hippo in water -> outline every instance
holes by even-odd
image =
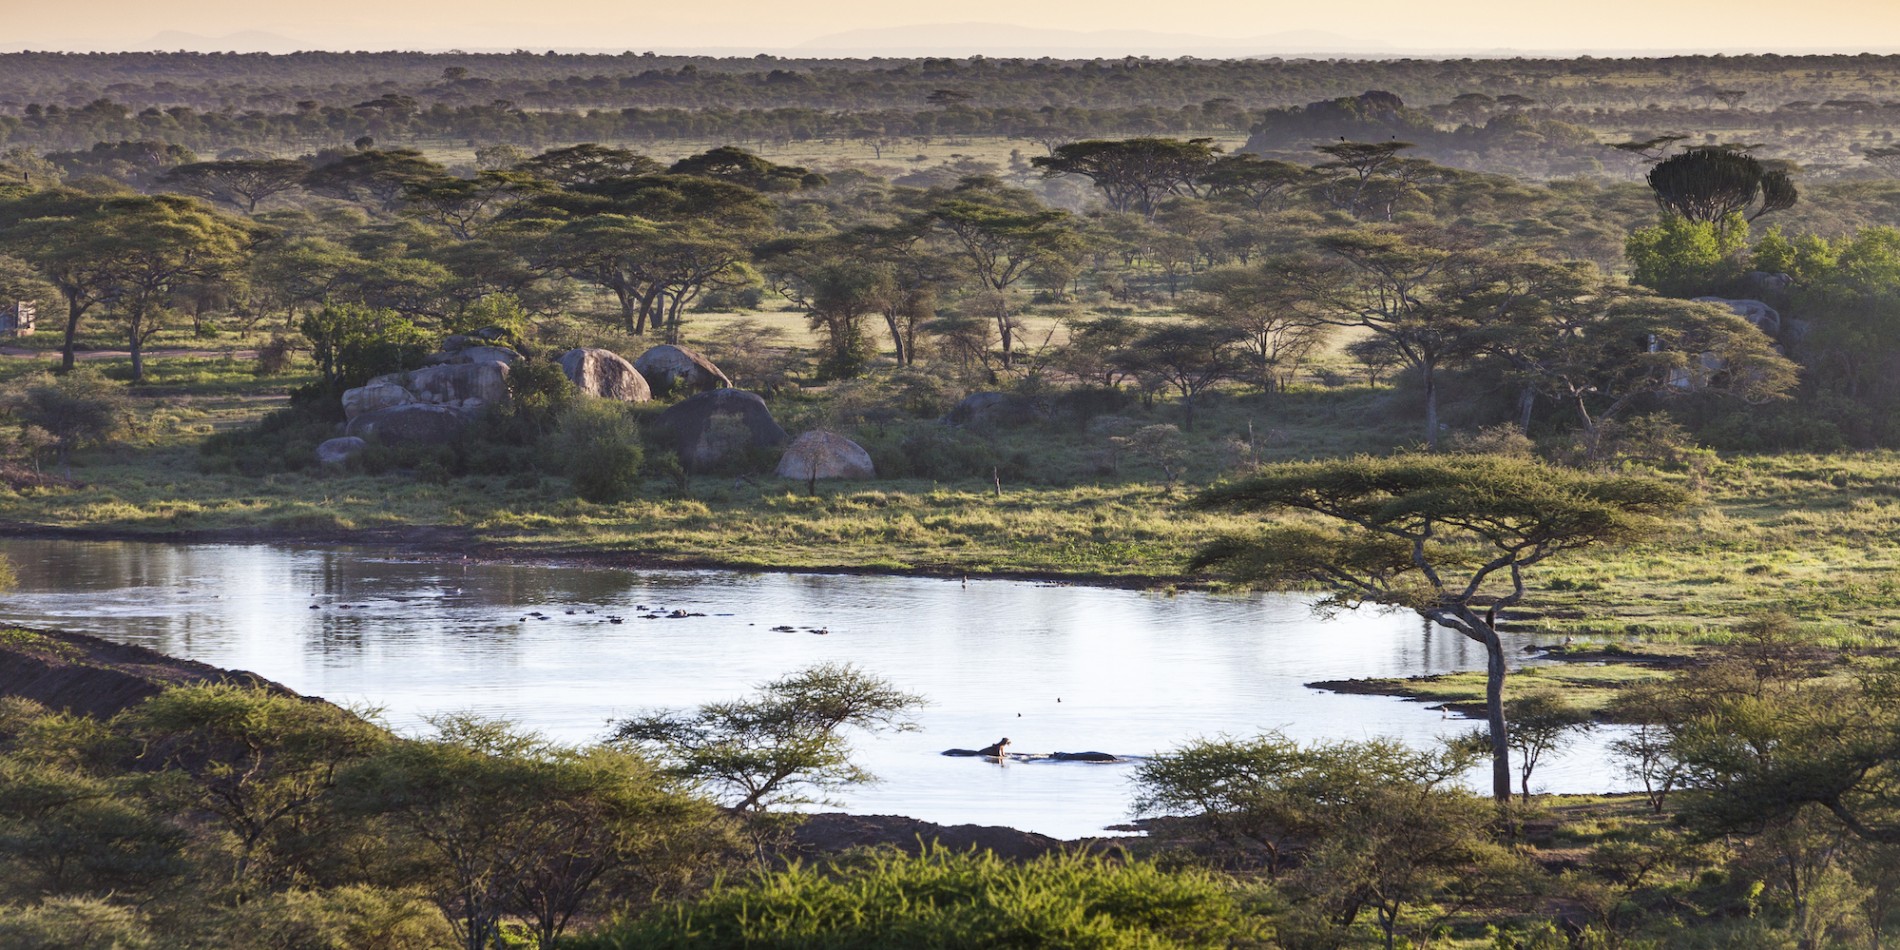
[[[1005,756],[1010,741],[1006,736],[995,743],[980,750],[956,749],[945,750],[942,754],[946,756],[983,757],[1000,759]]]

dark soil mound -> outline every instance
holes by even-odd
[[[176,659],[142,647],[116,643],[79,634],[0,627],[0,694],[31,699],[56,710],[107,718],[171,686],[226,682],[241,683],[291,693],[289,689],[245,671],[228,671],[193,661]]]
[[[1001,826],[961,825],[947,826],[901,816],[866,816],[837,813],[813,814],[797,828],[792,850],[807,856],[834,853],[858,847],[891,846],[909,854],[918,854],[923,846],[932,842],[956,850],[982,849],[994,852],[999,857],[1018,860],[1033,858],[1072,845],[1055,838]]]

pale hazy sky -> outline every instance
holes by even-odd
[[[250,0],[0,0],[0,43],[7,48],[143,48],[166,30],[214,37],[250,30],[278,34],[303,47],[357,49],[531,48],[650,49],[705,48],[781,50],[836,31],[940,23],[995,22],[1035,28],[1152,31],[1237,38],[1313,29],[1402,49],[1727,50],[1737,52],[1814,49],[1852,51],[1900,49],[1900,0],[1517,0],[1361,0],[1293,3],[1232,0],[1085,0],[972,0],[942,5],[836,0],[716,0],[708,3],[607,0],[341,0],[266,3]]]

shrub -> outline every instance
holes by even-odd
[[[914,948],[1037,947],[1045,950],[1246,946],[1262,938],[1231,885],[1204,871],[1166,871],[1144,862],[1119,863],[1084,854],[1052,855],[1021,863],[1000,860],[990,852],[957,853],[935,847],[916,857],[879,852],[824,868],[797,866],[716,889],[696,901],[656,911],[638,920],[616,924],[571,944],[577,950],[620,950],[743,946],[763,950],[894,947]]]
[[[1450,450],[1461,453],[1479,455],[1497,455],[1527,459],[1533,455],[1533,443],[1519,428],[1510,424],[1501,424],[1483,428],[1473,433],[1457,433],[1449,441]]]
[[[31,906],[0,906],[0,945],[15,950],[141,950],[154,944],[136,911],[91,898],[52,898]]]
[[[255,372],[261,376],[272,376],[279,375],[287,371],[292,361],[297,345],[295,340],[285,335],[279,334],[274,336],[257,350]]]
[[[300,330],[312,346],[313,355],[324,384],[335,396],[347,389],[361,386],[372,377],[416,368],[432,347],[431,338],[410,321],[393,311],[352,305],[327,305],[319,311],[305,316],[300,323]]]
[[[0,398],[0,411],[24,426],[35,427],[50,435],[62,463],[66,462],[73,450],[112,440],[129,424],[130,412],[122,386],[110,382],[88,367],[26,386]]]
[[[931,426],[913,433],[902,440],[895,458],[875,458],[878,469],[889,477],[911,477],[941,479],[987,476],[1000,462],[997,451],[989,443],[937,426]]]
[[[325,891],[294,890],[270,894],[232,909],[221,923],[227,946],[258,946],[289,950],[432,950],[452,944],[454,936],[448,923],[437,909],[416,895],[366,886],[347,886]]]
[[[555,434],[550,441],[550,454],[560,460],[578,495],[589,502],[608,503],[625,500],[635,495],[644,458],[638,428],[629,406],[610,400],[588,399],[576,403],[560,413]]]

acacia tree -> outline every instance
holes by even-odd
[[[84,316],[103,303],[114,306],[126,321],[135,380],[142,378],[142,346],[157,329],[156,314],[172,292],[188,284],[210,280],[238,265],[248,249],[251,232],[247,226],[211,210],[194,199],[173,195],[100,197],[56,190],[33,194],[0,212],[0,237],[22,258],[33,264],[67,301],[67,312],[62,369],[74,367],[77,331]]]
[[[872,776],[850,761],[850,742],[844,731],[849,727],[867,731],[916,729],[908,715],[925,701],[849,665],[820,664],[765,684],[754,698],[704,704],[693,711],[649,713],[617,724],[616,740],[650,752],[674,774],[707,789],[740,812],[760,813],[772,807],[822,802],[831,791],[872,780]]]
[[[552,189],[548,183],[529,174],[516,171],[484,171],[469,179],[444,177],[418,179],[405,185],[401,195],[409,213],[443,227],[457,240],[466,241],[477,235],[483,227],[510,208],[532,196]]]
[[[1864,159],[1890,176],[1900,176],[1900,147],[1890,146],[1866,148],[1861,154]]]
[[[1313,180],[1314,174],[1309,168],[1294,163],[1266,159],[1250,154],[1236,154],[1222,157],[1211,163],[1199,178],[1199,185],[1211,198],[1224,199],[1243,205],[1257,214],[1263,214],[1280,209],[1293,194]]]
[[[664,327],[666,343],[680,343],[683,314],[687,307],[708,287],[738,284],[757,278],[747,263],[749,253],[737,234],[723,228],[676,226],[652,245],[650,262],[653,268],[654,307],[653,319]]]
[[[92,309],[112,297],[116,290],[110,279],[110,258],[98,252],[104,230],[103,197],[59,189],[46,189],[0,206],[0,238],[14,254],[33,265],[59,292],[66,305],[61,371],[70,372],[75,367],[78,328]]]
[[[409,149],[369,150],[349,154],[311,169],[302,177],[302,186],[311,192],[328,197],[374,205],[386,211],[395,211],[401,204],[405,193],[410,187],[422,182],[445,178],[446,170],[417,151]]]
[[[143,346],[163,327],[161,319],[170,296],[190,285],[216,282],[239,267],[247,254],[251,229],[188,198],[162,195],[115,200],[107,205],[101,226],[107,229],[92,246],[103,257],[101,277],[111,288],[111,303],[126,324],[133,382],[143,380]]]
[[[309,169],[304,163],[293,159],[265,159],[261,158],[198,162],[174,167],[160,177],[159,183],[182,193],[229,204],[248,214],[255,214],[257,205],[268,198],[298,188]]]
[[[650,158],[622,149],[591,143],[581,144],[548,150],[519,163],[514,168],[566,187],[590,184],[614,178],[625,178],[656,174],[663,170],[663,166]]]
[[[1070,174],[1089,178],[1103,194],[1110,208],[1118,212],[1135,212],[1152,219],[1164,197],[1189,192],[1215,161],[1221,150],[1212,139],[1133,138],[1121,140],[1090,140],[1057,145],[1049,156],[1032,157],[1029,164],[1043,171],[1044,178]]]
[[[765,273],[772,289],[806,313],[810,329],[826,334],[825,354],[818,368],[822,379],[848,379],[860,375],[871,353],[863,328],[866,317],[875,312],[886,293],[887,274],[879,266],[844,255],[830,241],[811,244],[782,245],[769,250]]]
[[[1301,310],[1297,286],[1282,280],[1269,268],[1229,268],[1214,270],[1200,277],[1188,309],[1205,322],[1233,330],[1257,369],[1259,383],[1270,392],[1292,378],[1301,363],[1324,345],[1335,327],[1315,321]]]
[[[1527,460],[1480,456],[1403,456],[1273,465],[1250,477],[1211,489],[1195,500],[1196,507],[1261,513],[1302,512],[1318,519],[1278,523],[1252,534],[1225,536],[1202,547],[1190,562],[1193,570],[1214,568],[1235,579],[1278,586],[1319,583],[1330,591],[1318,606],[1323,610],[1369,604],[1407,608],[1484,646],[1487,657],[1486,713],[1492,750],[1492,793],[1502,803],[1512,795],[1512,774],[1504,702],[1507,662],[1497,628],[1497,611],[1521,604],[1527,592],[1525,571],[1551,557],[1586,546],[1640,539],[1689,502],[1685,491],[1648,478],[1599,476]]]
[[[1798,192],[1786,170],[1772,167],[1748,154],[1744,147],[1726,145],[1689,148],[1654,165],[1646,177],[1662,212],[1724,228],[1733,217],[1751,221],[1766,214],[1792,207],[1798,199]]]
[[[1208,323],[1174,323],[1153,329],[1137,338],[1128,346],[1110,356],[1115,365],[1158,389],[1162,386],[1173,388],[1182,398],[1185,428],[1190,431],[1194,429],[1196,397],[1215,385],[1237,375],[1245,366],[1237,349],[1243,333],[1234,328]]]
[[[929,221],[950,237],[969,274],[989,298],[1001,345],[1003,366],[1007,369],[1013,365],[1015,323],[1008,294],[1045,256],[1071,252],[1079,245],[1067,212],[1019,208],[957,196],[939,203],[926,214]]]
[[[1587,445],[1594,448],[1604,427],[1643,402],[1695,393],[1712,393],[1756,404],[1786,397],[1798,382],[1798,366],[1778,352],[1773,340],[1747,320],[1721,305],[1681,301],[1599,283],[1575,287],[1576,296],[1548,295],[1510,321],[1493,327],[1488,348],[1507,357],[1532,387],[1573,410]]]
[[[650,246],[660,238],[659,228],[652,222],[639,217],[615,214],[600,214],[578,219],[561,226],[544,240],[530,240],[531,259],[578,280],[596,285],[614,294],[625,330],[637,334],[645,333],[655,298],[648,262]]]
[[[1415,191],[1417,183],[1437,169],[1430,162],[1402,157],[1400,152],[1413,147],[1413,143],[1398,141],[1367,143],[1348,141],[1314,147],[1329,158],[1313,166],[1313,172],[1322,178],[1319,194],[1331,204],[1361,219],[1375,212],[1388,221],[1392,219],[1398,202]]]
[[[1476,254],[1441,232],[1391,229],[1362,229],[1323,236],[1318,243],[1325,257],[1285,259],[1269,262],[1269,273],[1300,289],[1309,318],[1316,323],[1365,330],[1384,338],[1404,365],[1418,370],[1424,391],[1426,444],[1435,448],[1438,438],[1438,372],[1473,351],[1478,314],[1465,305],[1459,274]]]
[[[436,719],[434,737],[399,743],[351,769],[339,782],[339,801],[348,812],[383,817],[419,844],[430,874],[426,886],[469,950],[489,950],[505,915],[517,913],[531,921],[539,948],[552,948],[573,918],[613,884],[627,884],[626,891],[649,894],[695,872],[725,842],[710,804],[683,793],[641,758],[611,749],[578,749],[562,746],[498,722],[463,715]]]
[[[387,733],[350,712],[331,705],[272,690],[228,683],[172,688],[121,714],[121,724],[144,745],[144,758],[161,766],[181,768],[193,778],[183,790],[182,804],[209,814],[232,835],[238,849],[232,877],[240,893],[284,880],[292,871],[280,846],[285,841],[311,833],[315,817],[346,767],[381,748],[389,739]]]

